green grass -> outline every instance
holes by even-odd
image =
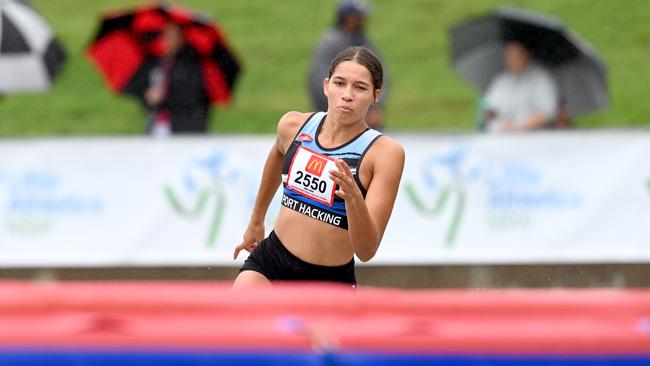
[[[187,7],[200,9],[220,23],[243,62],[245,68],[237,88],[234,102],[229,107],[217,109],[210,128],[214,133],[266,133],[274,131],[276,121],[287,110],[309,110],[305,80],[313,46],[323,31],[332,23],[335,1],[297,0],[243,0],[233,1],[190,0],[179,2]],[[503,3],[499,1],[404,0],[400,1],[375,0],[368,33],[377,45],[390,72],[391,94],[387,111],[387,126],[393,130],[473,130],[477,92],[451,70],[448,52],[448,28],[469,16],[481,14]],[[100,13],[105,10],[131,6],[141,2],[120,0],[32,0],[33,4],[52,25],[68,52],[69,62],[50,93],[5,96],[0,102],[0,136],[127,134],[142,134],[144,123],[140,106],[132,99],[111,94],[85,56],[85,48],[94,35]],[[628,0],[624,2],[579,0],[519,0],[510,4],[553,14],[561,19],[597,49],[609,66],[611,106],[603,111],[576,119],[578,127],[589,128],[647,125],[650,120],[650,103],[644,103],[643,94],[649,83],[648,50],[650,46],[650,8],[645,0]]]

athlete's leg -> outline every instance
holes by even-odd
[[[272,285],[270,281],[266,277],[260,273],[256,271],[246,270],[239,273],[233,284],[233,289],[238,289],[254,287],[271,287]]]

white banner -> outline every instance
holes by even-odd
[[[400,134],[392,136],[406,148],[407,162],[395,209],[374,264],[650,262],[650,133],[589,132],[585,133],[567,132],[508,136],[474,135],[445,136]],[[245,254],[236,262],[231,259],[234,246],[240,242],[255,198],[264,162],[274,140],[271,136],[212,137],[153,140],[146,138],[38,139],[0,141],[0,266],[187,265],[240,265]],[[278,194],[270,207],[267,223],[267,232],[280,206]]]

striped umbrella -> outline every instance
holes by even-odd
[[[50,88],[53,80],[63,66],[65,59],[65,54],[60,44],[55,40],[52,30],[44,20],[26,1],[14,0],[0,0],[0,94],[19,92],[43,91]]]

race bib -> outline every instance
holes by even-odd
[[[329,170],[337,170],[334,159],[299,146],[294,156],[288,174],[286,183],[288,188],[314,200],[330,206],[333,204],[336,187],[336,183],[329,177]]]

